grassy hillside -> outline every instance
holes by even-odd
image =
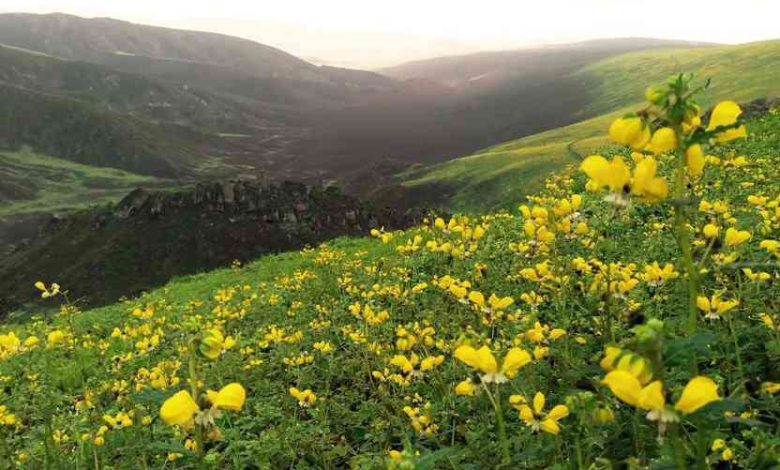
[[[738,101],[746,101],[759,97],[780,95],[780,84],[776,78],[780,70],[780,40],[775,40],[741,45],[686,49],[669,49],[645,51],[609,58],[583,68],[577,75],[586,80],[590,104],[580,112],[582,116],[596,115],[634,104],[635,98],[643,93],[643,84],[661,82],[667,77],[681,71],[693,72],[703,79],[710,77],[716,78],[709,89],[700,96],[703,105],[711,105],[716,100],[727,96]]]
[[[148,176],[140,175],[117,169],[85,165],[33,152],[29,147],[16,152],[0,150],[0,218],[23,213],[52,212],[114,201],[141,185],[150,187],[170,185],[172,182]]]
[[[671,224],[673,201],[616,208],[598,194],[584,192],[585,178],[579,173],[557,175],[532,203],[527,215],[500,213],[380,235],[380,239],[343,239],[301,252],[263,258],[248,265],[180,279],[139,298],[83,313],[58,295],[40,304],[40,311],[17,313],[0,329],[0,434],[0,466],[38,468],[112,467],[119,468],[495,468],[503,464],[507,468],[774,468],[780,461],[779,355],[777,246],[763,240],[780,238],[780,226],[774,212],[780,202],[780,117],[776,113],[750,123],[750,138],[714,150],[702,179],[692,186],[693,196],[707,202],[692,208],[688,217],[695,230],[694,257],[701,266],[701,292],[709,301],[690,330],[687,290]],[[223,391],[198,404],[185,399],[190,387]],[[466,345],[485,346],[500,362],[472,357]],[[191,406],[204,410],[195,429],[186,418]],[[659,157],[659,172],[669,180],[673,161]],[[706,239],[703,226],[717,224],[721,234]],[[604,385],[605,377],[625,380],[626,386]],[[58,314],[45,308],[60,302],[67,304]],[[67,288],[69,279],[44,279],[48,287],[55,280]],[[481,305],[492,293],[499,301]],[[726,228],[749,232],[735,237]]]
[[[601,137],[614,117],[642,106],[637,100],[648,81],[660,82],[673,73],[682,71],[696,73],[699,78],[717,77],[712,86],[702,97],[702,105],[709,106],[716,100],[728,97],[744,101],[762,97],[780,95],[780,82],[776,78],[780,72],[780,40],[736,46],[732,46],[635,52],[606,59],[585,67],[574,74],[585,83],[586,102],[575,116],[587,116],[606,113],[571,125],[490,147],[470,155],[439,164],[411,170],[400,175],[405,188],[411,192],[411,198],[419,197],[453,209],[466,210],[506,207],[542,186],[545,177],[553,170],[600,146],[604,141]]]

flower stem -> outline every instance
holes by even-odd
[[[699,290],[698,272],[692,256],[691,245],[686,209],[688,201],[684,200],[685,195],[685,180],[686,168],[684,135],[679,124],[675,129],[677,141],[677,164],[673,189],[673,197],[675,201],[674,210],[674,229],[678,246],[682,255],[682,261],[687,277],[688,299],[688,310],[687,333],[690,335],[695,333],[697,325],[698,313],[696,302]]]
[[[735,328],[732,316],[733,315],[727,314],[727,320],[730,332],[730,334],[735,350],[735,355],[738,371],[740,377],[738,381],[738,389],[744,392],[745,382],[745,375],[744,368],[741,356],[741,350]]]
[[[509,449],[509,443],[506,436],[505,422],[500,402],[495,399],[491,393],[488,386],[485,386],[484,388],[488,397],[490,400],[495,412],[499,438],[501,445],[503,458],[502,463],[505,465],[509,464],[511,459]],[[500,396],[496,388],[496,394],[500,401]]]
[[[197,340],[193,339],[190,343],[190,348],[189,369],[188,369],[191,391],[191,395],[198,405],[201,406],[200,399],[200,394],[198,385],[197,366]],[[203,447],[204,439],[204,430],[202,425],[196,424],[195,438],[196,446],[196,451],[199,463],[199,468],[202,468],[204,451]]]

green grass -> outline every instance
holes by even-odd
[[[778,260],[760,245],[763,239],[779,239],[780,223],[766,207],[779,200],[780,115],[775,114],[750,122],[750,137],[713,150],[724,162],[707,164],[703,178],[691,188],[691,197],[729,205],[727,214],[693,208],[688,217],[694,232],[696,262],[701,264],[701,294],[740,301],[717,320],[698,319],[694,334],[687,330],[687,288],[672,226],[673,201],[616,208],[604,200],[605,193],[586,193],[584,174],[561,175],[536,203],[541,223],[557,233],[554,240],[538,243],[524,229],[531,219],[512,213],[456,220],[460,230],[424,226],[393,234],[386,244],[377,239],[338,239],[314,249],[265,257],[244,266],[179,278],[136,299],[85,312],[43,313],[47,305],[56,306],[61,298],[49,299],[9,319],[0,329],[2,336],[12,332],[22,341],[35,334],[39,344],[8,349],[0,363],[0,404],[18,419],[0,428],[0,468],[204,468],[366,468],[497,468],[502,464],[501,429],[505,424],[507,468],[624,468],[628,462],[635,468],[729,468],[711,448],[714,439],[724,439],[740,468],[775,468],[780,460],[780,401],[762,386],[780,383],[780,330],[770,329],[760,315],[764,311],[777,322]],[[202,461],[184,445],[197,438],[194,430],[168,427],[159,416],[163,401],[188,388],[188,343],[215,327],[237,340],[235,346],[219,352],[213,362],[194,354],[192,369],[204,386],[215,390],[238,381],[247,391],[242,409],[211,415],[222,436],[206,443]],[[670,415],[681,421],[665,423],[664,440],[646,412],[626,404],[601,383],[604,346],[613,344],[653,361],[653,379],[662,380]],[[513,346],[539,354],[503,384],[482,384],[475,396],[457,396],[454,387],[466,378],[478,385],[485,376],[455,357],[458,346],[487,344],[501,360]],[[546,412],[565,402],[571,412],[560,420],[560,435],[537,431],[511,407],[509,395],[522,395],[530,401],[538,391],[546,394]],[[690,379],[699,374],[713,380],[722,399],[688,415],[671,411]],[[468,283],[468,291],[512,297],[514,305],[502,309],[481,309],[441,281],[449,276]],[[707,244],[700,231],[707,222],[750,232],[753,237],[738,246],[726,246],[724,234]],[[396,356],[413,357],[443,358],[438,365],[401,374]],[[428,435],[414,429],[406,407],[425,413],[438,428]],[[673,264],[677,276],[662,281],[643,275],[653,262]],[[95,436],[118,413],[133,413],[133,425],[107,428],[98,446]],[[288,388],[311,389],[319,398],[313,407],[301,407]],[[350,307],[357,302],[389,316],[376,324]],[[468,253],[432,251],[428,243],[467,246]],[[575,235],[558,226],[566,220],[585,223],[588,230]],[[405,466],[394,466],[387,458],[389,450],[404,452]],[[555,215],[576,194],[581,196],[582,207]],[[669,180],[675,161],[659,158],[660,173]],[[767,272],[768,280],[751,280],[740,266]],[[149,370],[166,369],[162,383],[148,380]],[[620,287],[617,279],[637,282],[620,293],[606,289]],[[486,229],[482,238],[465,234],[478,225]],[[333,351],[323,354],[314,346],[328,341]],[[301,355],[312,358],[311,364],[289,364]],[[538,303],[526,300],[531,292],[544,297]],[[725,255],[738,256],[739,264],[723,261]],[[746,166],[728,160],[744,154]],[[48,284],[56,280],[67,289],[68,279],[43,279]],[[749,196],[768,198],[760,207]]]
[[[163,186],[170,183],[162,179],[136,174],[118,169],[85,165],[62,159],[36,153],[28,149],[14,152],[0,150],[0,217],[41,212],[69,210],[96,204],[101,204],[117,200],[140,185],[149,186]]]
[[[414,169],[401,174],[402,184],[413,194],[438,194],[438,203],[449,209],[472,212],[507,207],[542,187],[544,179],[553,171],[575,161],[576,154],[583,155],[605,144],[604,133],[613,117],[643,106],[636,98],[642,96],[646,84],[661,82],[674,73],[693,72],[698,78],[717,77],[702,96],[701,103],[706,106],[717,100],[726,98],[744,101],[780,94],[780,40],[743,45],[706,48],[668,49],[624,54],[595,63],[575,73],[588,84],[590,104],[575,115],[585,120],[575,124],[493,146],[470,155],[439,164]]]
[[[775,40],[742,45],[701,48],[655,50],[627,54],[603,60],[582,69],[578,74],[588,85],[591,105],[582,110],[581,116],[590,116],[605,113],[619,108],[636,104],[636,97],[642,96],[647,83],[660,83],[671,75],[682,72],[694,72],[700,79],[714,78],[710,87],[698,96],[703,106],[710,106],[717,100],[727,98],[738,101],[745,101],[761,97],[780,95],[780,40]]]

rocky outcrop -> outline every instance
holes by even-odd
[[[263,254],[297,249],[339,236],[364,236],[374,227],[401,228],[419,222],[422,214],[366,204],[331,187],[314,187],[289,181],[275,186],[245,181],[221,181],[199,184],[185,190],[170,192],[136,189],[114,206],[50,220],[40,234],[5,258],[0,265],[0,314],[14,306],[34,300],[36,293],[32,287],[35,280],[56,281],[68,286],[73,296],[83,298],[90,305],[112,302],[164,283],[174,276],[188,274],[228,265],[234,260],[250,260]]]
[[[119,219],[167,217],[175,217],[178,213],[196,210],[204,217],[219,217],[226,216],[234,223],[238,220],[249,217],[267,224],[305,224],[314,229],[341,227],[348,231],[366,231],[381,225],[394,226],[406,226],[420,215],[386,208],[380,209],[360,202],[354,198],[341,193],[337,187],[320,188],[293,182],[285,182],[280,185],[262,185],[258,183],[245,181],[224,181],[196,185],[191,191],[175,192],[150,191],[139,188],[130,193],[118,203],[112,214]]]
[[[780,108],[780,99],[773,97],[761,98],[741,105],[743,112],[743,118],[747,119],[761,116],[768,113],[771,110]]]

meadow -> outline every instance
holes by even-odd
[[[430,217],[419,227],[397,232],[374,231],[364,239],[340,239],[296,253],[269,256],[243,266],[177,279],[164,287],[108,307],[84,311],[67,295],[68,279],[42,279],[36,287],[43,296],[40,313],[8,316],[0,330],[0,468],[432,468],[596,468],[776,468],[780,460],[780,336],[778,258],[780,254],[780,116],[776,110],[742,125],[732,102],[725,104],[703,123],[680,78],[647,95],[652,102],[639,114],[605,123],[600,132],[618,142],[551,175],[537,191],[510,210],[477,216]]]
[[[27,147],[16,151],[0,151],[0,174],[3,180],[0,184],[0,217],[41,212],[79,209],[95,204],[106,204],[120,199],[129,192],[141,185],[149,187],[171,185],[169,180],[136,174],[119,169],[86,165],[34,152]]]
[[[604,59],[571,72],[571,76],[586,89],[586,103],[572,115],[577,123],[495,145],[465,156],[437,164],[410,169],[399,175],[403,185],[412,194],[419,194],[449,209],[472,213],[498,210],[509,206],[544,187],[544,180],[553,172],[599,148],[607,142],[604,131],[614,119],[641,106],[640,98],[646,84],[663,81],[665,77],[680,70],[692,72],[701,77],[717,77],[709,88],[699,95],[700,105],[707,107],[724,98],[741,102],[780,95],[780,86],[775,78],[780,71],[780,40],[739,45],[697,48],[678,48],[632,52]]]

